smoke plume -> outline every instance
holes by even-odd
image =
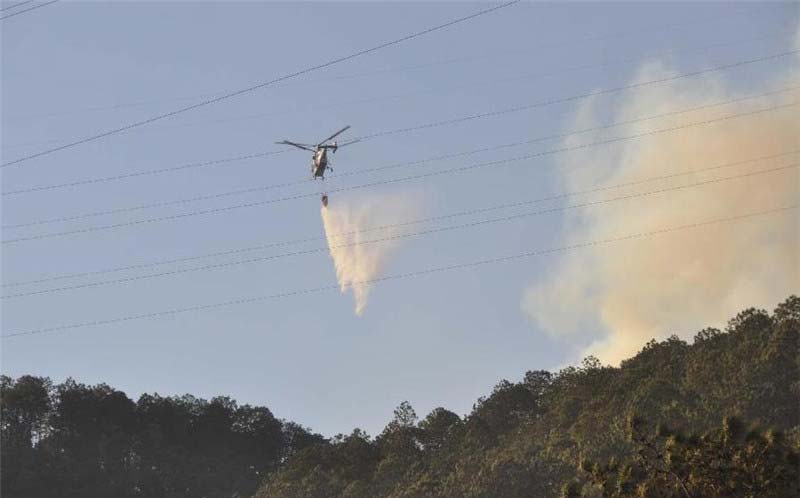
[[[615,363],[636,353],[648,339],[691,334],[705,326],[722,326],[724,320],[749,305],[771,308],[797,290],[800,282],[799,237],[800,225],[796,209],[739,222],[714,225],[655,237],[601,246],[564,254],[551,273],[524,291],[521,310],[543,330],[578,345],[579,354],[593,354],[605,362]],[[688,176],[642,187],[646,190],[798,163],[800,156],[791,155],[715,171],[698,171],[712,166],[800,149],[800,117],[797,106],[630,141],[614,147],[593,148],[564,156],[559,168],[564,190],[572,191],[684,171]],[[637,200],[575,211],[566,218],[563,236],[566,244],[611,237],[764,210],[797,203],[799,191],[797,168]],[[602,108],[603,98],[582,104],[569,128],[587,128],[608,120],[616,121],[702,105],[798,84],[797,60],[783,61],[782,76],[758,85],[743,85],[740,78],[735,87],[749,86],[740,92],[720,76],[682,79],[629,94],[612,110]],[[767,97],[618,128],[613,134],[626,135],[734,114],[800,100],[800,93],[796,90]],[[634,83],[678,74],[661,63],[650,63],[640,68]],[[608,134],[565,141],[565,146],[608,138]],[[737,75],[752,80],[761,68],[754,67]]]
[[[368,230],[371,228],[388,225],[407,220],[414,216],[413,204],[407,197],[398,195],[381,195],[381,196],[362,198],[356,201],[341,199],[331,199],[327,207],[321,207],[321,215],[330,254],[333,260],[339,285],[342,293],[352,290],[355,301],[355,314],[361,316],[366,308],[372,285],[369,281],[380,276],[389,259],[399,244],[399,240],[392,240],[369,243],[373,240],[390,238],[399,234],[401,228],[389,228],[378,230]]]

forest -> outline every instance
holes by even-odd
[[[276,418],[267,407],[241,405],[226,396],[206,400],[187,395],[170,398],[148,393],[135,400],[105,384],[89,386],[69,379],[59,384],[39,376],[2,377],[0,397],[2,440],[0,492],[4,498],[166,497],[345,498],[532,498],[719,498],[796,498],[800,490],[800,298],[791,295],[772,312],[750,308],[733,317],[724,329],[704,328],[689,343],[675,336],[647,343],[637,355],[612,368],[589,356],[579,365],[552,372],[531,369],[517,382],[502,380],[464,416],[439,407],[420,419],[411,404],[402,402],[380,435],[368,435],[361,429],[327,438],[293,422]]]

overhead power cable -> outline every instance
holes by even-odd
[[[362,189],[438,176],[446,174],[458,173],[530,159],[597,146],[605,145],[688,128],[754,115],[797,106],[798,102],[791,103],[700,121],[685,124],[601,141],[554,149],[516,157],[452,168],[387,180],[326,190],[327,194]],[[184,219],[197,216],[222,213],[245,208],[250,208],[287,201],[319,196],[322,192],[313,192],[279,198],[171,215],[143,219],[58,232],[49,232],[35,235],[2,240],[2,244],[10,244],[70,235],[82,234],[160,222]]]
[[[382,131],[362,136],[360,140],[367,140],[380,137],[450,125],[538,108],[588,99],[600,95],[605,95],[710,73],[734,68],[784,57],[800,51],[794,50],[757,58],[739,61],[729,64],[710,67],[702,70],[683,73],[664,78],[647,81],[554,99],[546,100],[520,106],[516,106],[500,110],[469,115],[451,119],[426,123],[414,126]],[[279,149],[273,150],[175,166],[125,174],[93,178],[57,184],[26,188],[3,192],[3,196],[21,194],[68,187],[72,187],[172,172],[201,167],[217,165],[243,160],[284,153],[294,149]]]
[[[519,0],[514,0],[481,11],[420,31],[372,47],[285,75],[245,88],[234,91],[171,111],[72,142],[35,153],[1,164],[0,168],[6,167],[93,141],[158,121],[202,107],[210,105],[267,87],[279,82],[287,80],[350,60],[447,28],[510,6],[519,2]]]
[[[413,165],[417,165],[438,160],[448,159],[547,141],[566,138],[572,136],[628,125],[659,118],[678,115],[730,104],[742,102],[788,92],[800,88],[800,86],[794,86],[698,106],[626,120],[589,128],[540,137],[534,139],[504,144],[467,151],[408,162],[355,170],[334,176],[338,178],[369,173]],[[73,221],[100,216],[127,213],[147,209],[164,207],[251,193],[286,187],[311,183],[314,179],[305,179],[295,181],[210,194],[180,199],[94,212],[22,223],[3,225],[2,229],[7,230],[52,223]]]
[[[161,128],[179,128],[209,124],[216,124],[257,119],[264,117],[289,114],[304,110],[311,112],[341,107],[349,105],[368,104],[390,100],[397,100],[419,95],[434,94],[468,88],[477,88],[495,85],[511,81],[542,78],[559,74],[566,74],[578,71],[641,62],[644,57],[628,57],[615,60],[610,60],[599,63],[579,65],[545,72],[532,73],[455,86],[429,89],[419,91],[365,98],[349,101],[316,106],[310,109],[298,109],[268,112],[235,117],[208,120],[204,122],[186,123],[167,125]],[[695,47],[687,49],[674,49],[655,54],[650,54],[646,57],[656,57],[665,55],[692,52],[769,38],[777,36],[775,32],[743,41],[719,43],[701,47]]]
[[[753,171],[740,174],[681,185],[614,197],[600,200],[521,213],[506,216],[435,228],[362,241],[357,241],[331,246],[327,246],[281,254],[202,266],[122,278],[33,291],[2,295],[0,299],[9,299],[27,297],[118,284],[128,283],[155,278],[176,276],[189,273],[227,268],[303,255],[325,253],[331,250],[379,243],[490,225],[496,223],[514,221],[531,217],[577,209],[593,207],[623,201],[643,198],[654,195],[673,192],[766,174],[796,169],[799,164],[792,164],[772,168]],[[542,201],[526,201],[529,204]]]
[[[288,152],[291,149],[282,149],[259,152],[230,157],[198,162],[191,163],[169,167],[122,174],[118,175],[91,178],[58,184],[31,187],[4,192],[3,191],[2,196],[9,196],[71,187],[75,187],[100,183],[168,173],[202,167],[219,165],[233,162],[259,158]]]
[[[523,111],[552,105],[568,103],[576,101],[638,88],[706,74],[785,57],[793,54],[800,53],[800,49],[731,63],[657,79],[640,82],[622,86],[614,87],[568,97],[542,101],[527,105],[514,107],[446,120],[433,122],[421,125],[384,131],[361,136],[356,139],[363,141],[385,136],[460,123],[468,121]]]
[[[435,156],[429,158],[355,170],[332,176],[334,179],[423,164],[435,161],[450,159],[509,148],[560,139],[665,117],[673,116],[756,99],[797,90],[800,86],[793,86],[759,93],[673,111],[620,121],[594,127],[539,137],[533,139],[503,144],[450,154]],[[20,223],[3,225],[2,229],[7,230],[54,223],[74,221],[100,216],[127,213],[148,209],[166,207],[253,193],[275,189],[312,183],[314,179],[305,178],[301,180],[235,190],[146,204],[60,217]]]
[[[363,98],[300,109],[281,110],[233,117],[212,119],[204,121],[164,125],[158,128],[165,129],[181,128],[246,121],[301,112],[307,112],[311,113],[353,105],[371,104],[414,97],[420,95],[434,95],[464,89],[487,87],[493,87],[501,83],[516,81],[537,79],[562,74],[567,74],[579,71],[622,65],[639,63],[648,58],[657,57],[672,54],[688,53],[744,43],[785,35],[785,33],[771,32],[767,34],[745,40],[712,44],[701,47],[668,50],[645,56],[631,57],[609,60],[599,63],[578,65],[544,72],[530,73],[465,84],[435,88],[403,93]]]
[[[725,223],[750,219],[797,209],[799,205],[790,205],[732,216],[651,230],[584,242],[498,257],[392,275],[354,282],[354,285],[372,284],[415,277],[524,259],[534,257],[644,238]],[[123,316],[114,318],[94,320],[34,329],[9,332],[0,336],[4,339],[114,324],[222,308],[316,293],[339,289],[338,283],[313,288],[309,288],[272,294],[180,308],[175,308],[154,312]]]
[[[413,70],[498,57],[504,54],[509,55],[527,55],[546,49],[550,49],[583,43],[628,36],[645,32],[649,34],[658,31],[718,21],[745,15],[752,16],[761,7],[744,9],[719,15],[700,17],[693,17],[690,21],[676,22],[642,27],[621,32],[602,33],[581,38],[571,38],[540,43],[528,48],[521,48],[483,54],[455,57],[428,62],[378,69],[342,75],[305,79],[301,83],[312,83],[352,79],[368,76]],[[207,98],[222,95],[223,91],[218,91],[186,96],[178,96],[164,99],[127,102],[118,104],[81,109],[76,109],[31,116],[13,116],[9,119],[18,119],[41,118],[46,117],[116,109]]]
[[[771,29],[768,33],[741,40],[719,42],[697,47],[676,48],[640,56],[606,60],[599,63],[585,64],[562,68],[549,71],[530,73],[465,84],[435,88],[397,94],[383,95],[321,105],[304,108],[285,109],[246,115],[223,118],[217,118],[185,123],[158,125],[141,129],[138,131],[154,131],[239,122],[302,112],[314,113],[324,110],[354,105],[370,104],[413,97],[418,95],[437,94],[461,89],[485,87],[515,81],[537,79],[562,74],[568,74],[578,71],[638,63],[651,58],[710,50],[716,48],[742,44],[786,35],[787,31],[777,32]],[[64,140],[48,140],[44,141],[21,143],[3,146],[3,150],[34,145],[44,145],[62,142]]]
[[[186,257],[147,262],[98,270],[57,275],[31,280],[3,283],[2,287],[13,287],[51,282],[66,279],[95,276],[126,271],[142,270],[155,267],[223,256],[228,256],[312,242],[324,241],[328,238],[336,239],[351,236],[357,233],[361,234],[428,223],[505,209],[527,206],[533,204],[561,200],[572,197],[597,193],[671,179],[679,177],[734,167],[751,163],[776,159],[800,153],[799,149],[764,156],[760,156],[738,161],[725,163],[703,168],[693,168],[689,171],[682,171],[675,173],[639,179],[612,185],[559,194],[540,198],[496,205],[430,217],[415,219],[397,223],[372,226],[361,229],[328,234],[324,236],[316,236],[231,249]]]
[[[0,17],[0,21],[22,14],[50,5],[59,1],[60,0],[52,0],[18,11],[4,15]],[[16,6],[8,7],[6,9],[15,7]],[[27,2],[21,2],[24,3],[29,3]],[[21,5],[20,3],[16,5]]]
[[[0,12],[3,12],[9,10],[15,9],[22,6],[32,2],[33,0],[23,0],[25,1],[18,2],[11,5],[0,8]]]

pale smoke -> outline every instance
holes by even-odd
[[[361,317],[367,304],[372,286],[370,281],[380,276],[391,256],[399,244],[399,240],[391,240],[369,243],[373,240],[385,239],[397,236],[400,232],[401,228],[390,228],[378,230],[368,230],[375,227],[389,225],[406,220],[414,216],[413,204],[408,197],[396,195],[384,195],[351,201],[335,198],[330,199],[328,206],[321,208],[321,215],[330,253],[334,263],[337,279],[342,292],[352,291],[355,301],[355,314]]]
[[[800,222],[796,210],[754,219],[591,248],[563,255],[551,273],[525,290],[521,310],[547,332],[579,345],[580,355],[592,354],[611,364],[637,353],[647,340],[677,334],[687,338],[704,326],[723,326],[726,320],[747,306],[770,308],[800,289]],[[566,156],[559,166],[565,190],[578,190],[683,171],[694,172],[683,179],[647,185],[646,190],[799,163],[800,156],[795,155],[709,172],[697,172],[702,168],[800,148],[800,115],[796,106],[785,109],[630,141],[616,147],[593,148]],[[788,170],[574,212],[565,219],[564,243],[594,240],[796,204],[800,196],[798,169]],[[657,89],[633,93],[618,105],[610,118],[599,118],[601,100],[583,105],[570,128],[586,128],[608,119],[614,121],[701,105],[800,83],[796,60],[783,62],[783,77],[739,93],[730,89],[732,85],[719,77],[681,80]],[[800,100],[797,90],[783,94],[617,129],[614,134],[625,135],[699,121]],[[676,73],[656,63],[640,69],[636,80],[651,80]],[[608,134],[567,142],[565,146],[606,138]]]

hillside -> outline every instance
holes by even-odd
[[[297,454],[263,486],[257,498],[365,497],[517,498],[573,496],[645,496],[760,496],[800,497],[796,451],[800,445],[800,299],[792,296],[771,314],[750,308],[731,320],[726,330],[706,329],[698,332],[691,345],[675,337],[660,342],[652,341],[617,369],[600,365],[596,359],[586,358],[581,365],[556,372],[529,371],[520,383],[501,381],[490,395],[477,401],[471,413],[463,419],[440,407],[418,422],[411,406],[399,406],[395,419],[373,440],[358,430]],[[683,468],[670,469],[696,480],[696,490],[682,489],[679,480],[647,474],[648,446],[673,457],[672,466],[684,461]],[[760,471],[767,467],[776,474],[757,476],[763,485],[748,481],[755,471],[743,470],[739,479],[734,467],[751,465]],[[711,468],[704,477],[697,474],[722,453],[723,472]],[[730,480],[729,487],[712,490],[701,487],[713,480]],[[787,433],[783,440],[774,432],[746,431],[750,427],[773,428]],[[708,434],[703,438],[682,439],[678,433]],[[773,458],[769,463],[741,455]]]
[[[489,395],[478,400],[465,418],[439,407],[420,420],[409,403],[400,405],[384,431],[373,439],[359,429],[327,440],[296,424],[275,418],[268,408],[240,405],[225,396],[206,401],[187,395],[179,398],[145,394],[135,402],[107,385],[87,386],[70,380],[58,385],[39,377],[2,378],[2,493],[4,497],[211,497],[255,496],[259,498],[371,497],[459,497],[513,498],[520,497],[737,496],[781,497],[798,496],[797,452],[800,447],[800,298],[792,296],[771,314],[750,308],[732,319],[725,330],[707,329],[698,332],[691,345],[675,337],[649,344],[618,368],[603,366],[594,357],[557,372],[529,371],[520,382],[501,381]]]

